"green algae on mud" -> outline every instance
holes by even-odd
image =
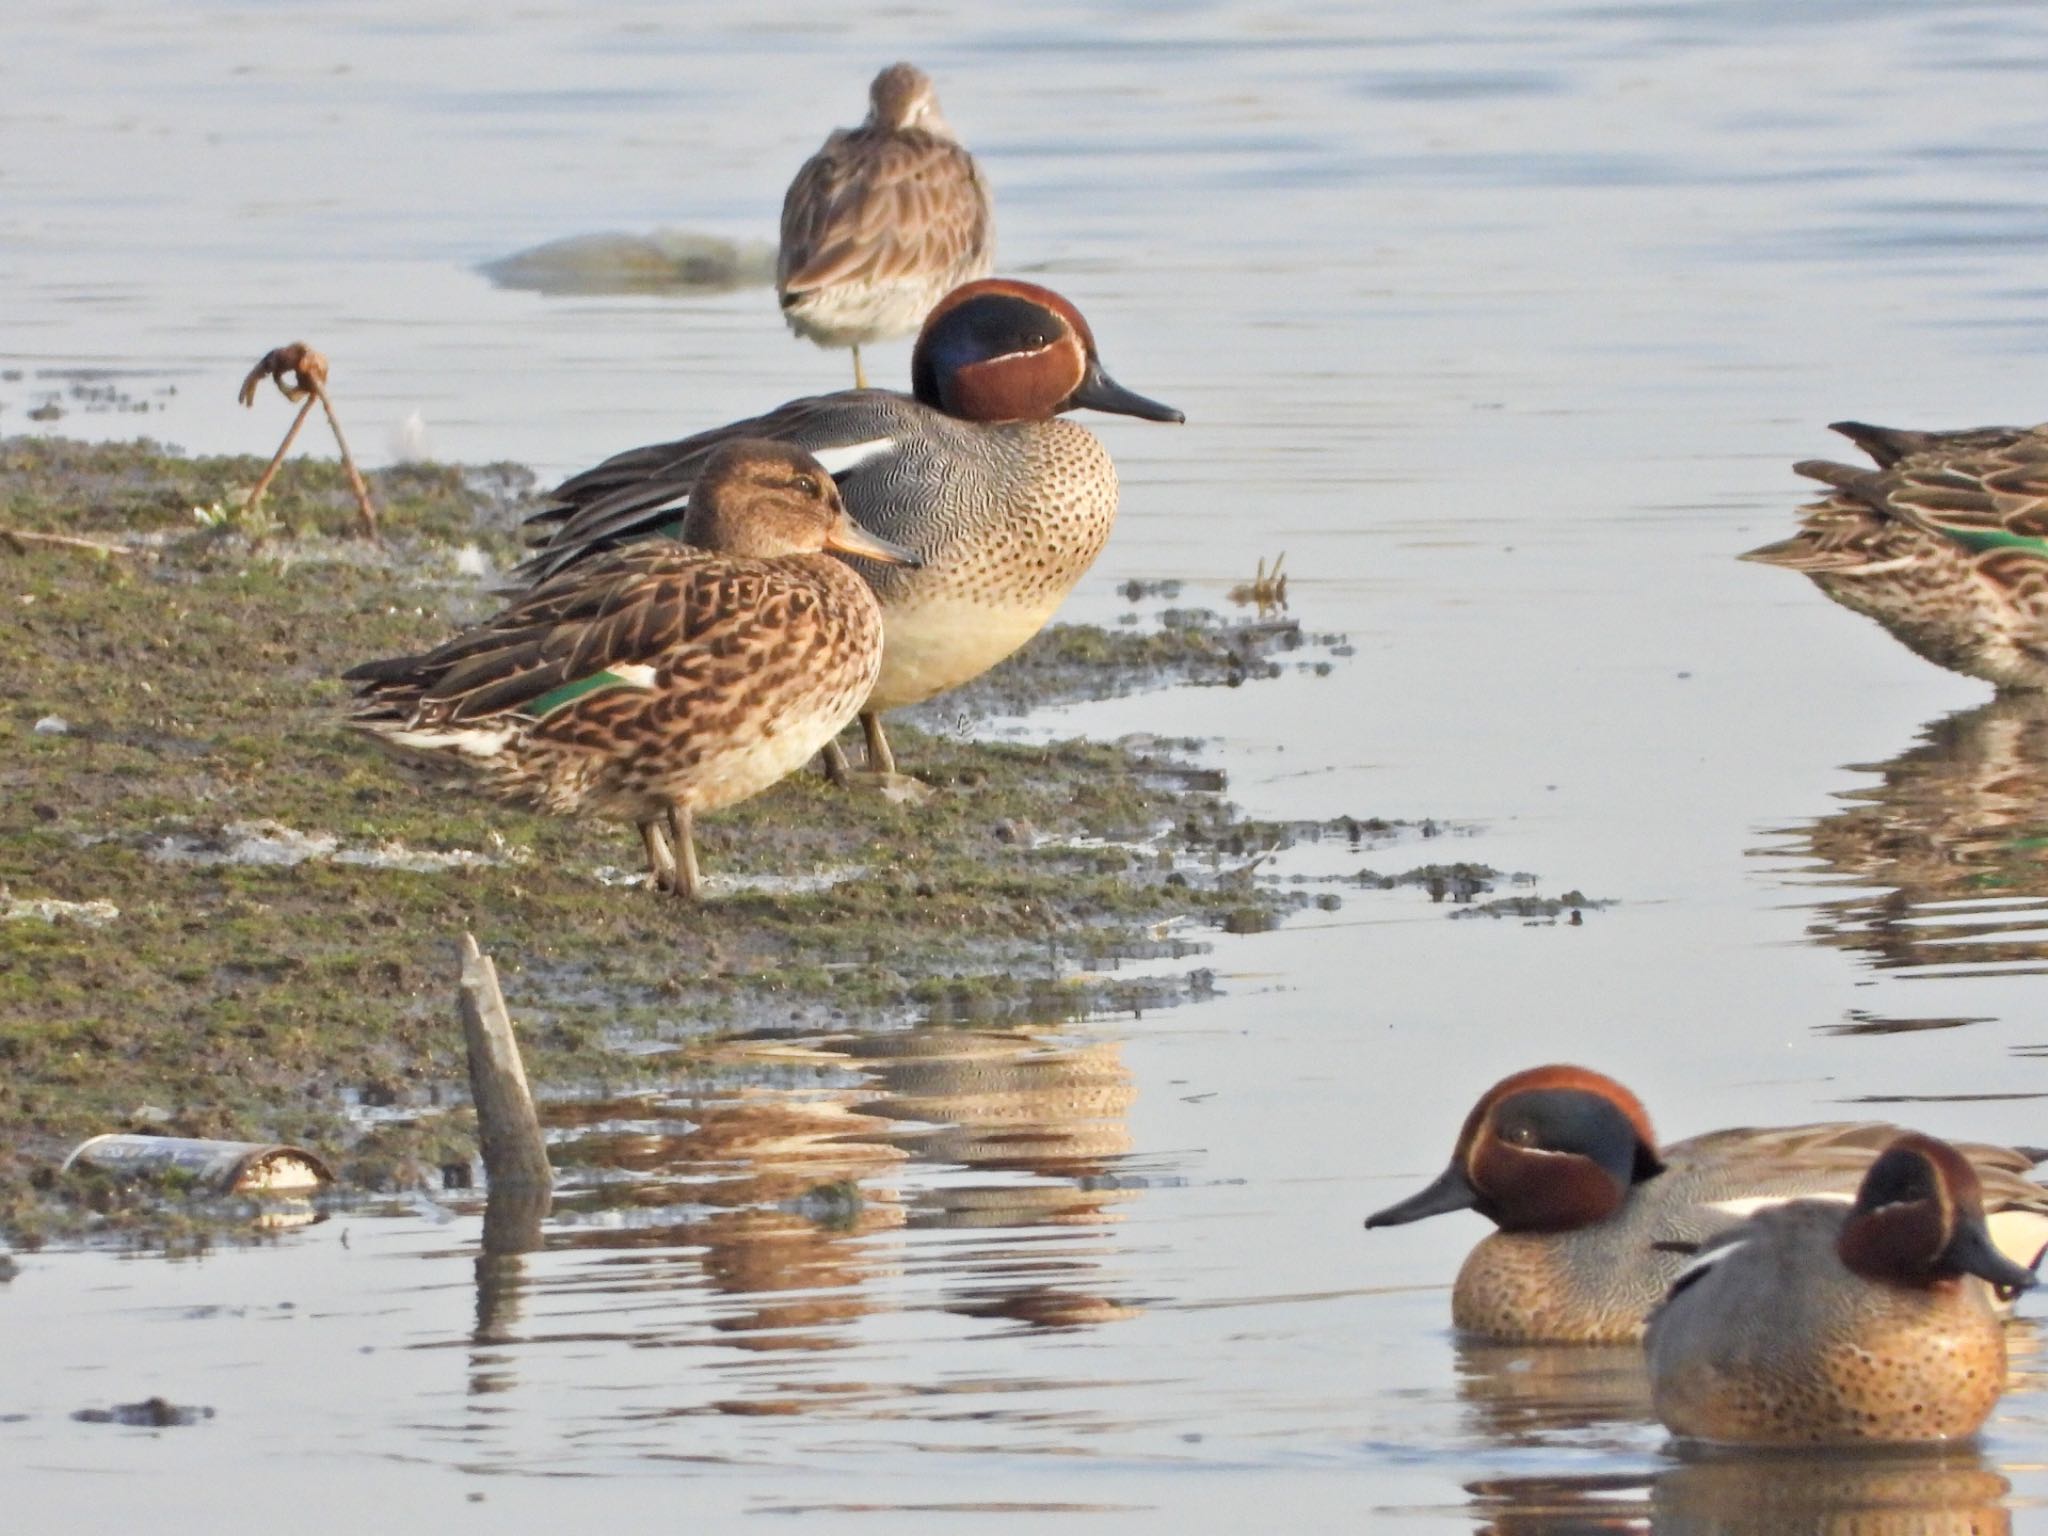
[[[289,460],[255,528],[234,513],[262,466],[256,458],[188,458],[154,446],[0,441],[0,593],[14,620],[0,631],[8,699],[0,730],[0,1226],[33,1230],[47,1170],[72,1140],[116,1128],[270,1138],[321,1146],[357,1185],[401,1185],[469,1152],[464,1116],[433,1112],[462,1076],[452,1002],[455,940],[468,929],[499,962],[538,1084],[610,1084],[677,1075],[735,1031],[1034,1018],[1153,1004],[1203,987],[1202,972],[1123,982],[1118,963],[1194,952],[1203,926],[1245,928],[1309,899],[1253,878],[1259,854],[1305,830],[1242,823],[1178,742],[987,744],[896,726],[897,751],[938,792],[916,808],[835,792],[806,774],[698,829],[714,899],[693,909],[630,887],[638,851],[627,828],[538,817],[467,795],[424,793],[339,723],[348,694],[336,675],[355,661],[429,643],[490,606],[491,575],[517,558],[522,472],[410,466],[372,475],[387,535],[381,547],[348,538],[355,506],[336,464]],[[1300,638],[1283,625],[1247,638],[1214,618],[1188,617],[1149,632],[1056,627],[977,708],[1007,708],[1188,676],[1238,682]],[[6,528],[99,539],[131,551],[116,555],[4,535]]]

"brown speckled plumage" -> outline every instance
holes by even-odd
[[[492,792],[548,811],[642,821],[678,806],[709,812],[748,798],[781,777],[773,760],[793,752],[800,762],[852,718],[870,687],[879,662],[880,622],[870,593],[842,563],[823,555],[745,561],[680,546],[642,545],[618,551],[584,571],[544,586],[470,634],[420,659],[416,682],[380,689],[373,697],[378,721],[406,710],[411,731],[497,719],[512,731],[503,748],[475,762],[472,771]],[[535,719],[520,708],[571,680],[632,663],[654,668],[647,685],[594,691]],[[781,752],[772,744],[794,732],[801,742]]]
[[[557,576],[474,629],[423,655],[366,664],[347,675],[364,686],[354,721],[403,755],[459,771],[495,795],[556,813],[631,820],[644,829],[672,817],[678,841],[687,842],[690,816],[748,799],[805,763],[854,717],[879,672],[883,630],[873,591],[827,545],[891,557],[891,547],[852,527],[830,479],[808,455],[786,445],[739,440],[708,456],[697,484],[691,529],[710,549],[661,541],[620,548]],[[649,837],[650,873],[663,884],[661,855]]]
[[[961,284],[988,275],[994,264],[993,202],[978,166],[944,121],[930,79],[909,63],[885,68],[870,85],[870,115],[858,128],[835,131],[797,174],[784,198],[777,272],[778,297],[791,329],[821,345],[853,347],[857,385],[865,386],[857,349],[867,343],[914,333],[936,301]]]
[[[1917,655],[1949,669],[1990,681],[2003,690],[2048,690],[2048,428],[1989,428],[1945,433],[1903,431],[1847,422],[1834,424],[1876,460],[1875,470],[1815,460],[1796,465],[1799,473],[1833,487],[1831,493],[1802,508],[1800,532],[1742,557],[1804,573],[1831,599],[1878,622]]]

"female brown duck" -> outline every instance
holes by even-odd
[[[871,587],[828,549],[891,564],[917,565],[917,556],[852,524],[831,479],[810,455],[786,443],[737,438],[705,458],[690,498],[681,542],[643,542],[587,561],[538,587],[493,618],[426,654],[367,663],[345,674],[363,687],[353,723],[407,758],[467,775],[490,793],[559,814],[587,814],[633,821],[641,831],[652,886],[690,898],[700,894],[691,818],[750,798],[804,764],[850,722],[873,688],[881,662],[882,619]]]

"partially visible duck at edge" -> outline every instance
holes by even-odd
[[[921,569],[854,561],[880,600],[886,637],[881,674],[861,713],[873,771],[895,773],[880,713],[923,701],[980,675],[1036,635],[1106,545],[1118,508],[1118,481],[1110,456],[1093,434],[1060,414],[1081,407],[1154,421],[1181,422],[1182,412],[1124,389],[1103,369],[1088,323],[1067,299],[1034,283],[990,278],[953,290],[930,315],[912,353],[912,392],[853,390],[796,400],[763,415],[672,442],[626,451],[560,485],[530,523],[556,526],[536,539],[540,549],[516,574],[527,580],[551,578],[604,550],[634,540],[677,536],[692,482],[707,455],[733,437],[774,439],[810,451],[837,478],[848,512],[863,528],[918,555]]]
[[[1454,1211],[1473,1209],[1497,1225],[1467,1256],[1452,1290],[1453,1324],[1470,1334],[1505,1342],[1616,1343],[1641,1338],[1647,1317],[1688,1261],[1683,1246],[1700,1243],[1763,1208],[1801,1197],[1848,1201],[1876,1157],[1902,1133],[1897,1126],[1871,1122],[1722,1130],[1659,1147],[1642,1103],[1617,1081],[1581,1066],[1549,1065],[1515,1073],[1489,1089],[1465,1119],[1448,1169],[1427,1189],[1368,1218],[1367,1228],[1392,1226]],[[2005,1252],[2030,1268],[2048,1245],[2048,1190],[2023,1177],[2048,1152],[1970,1144],[1963,1148],[1987,1191],[1992,1230]]]
[[[867,387],[859,349],[864,344],[914,334],[938,300],[963,282],[987,276],[994,267],[994,225],[991,195],[975,161],[944,121],[931,79],[910,63],[898,63],[882,70],[871,83],[869,116],[858,128],[836,130],[801,169],[787,191],[782,213],[776,287],[785,319],[795,333],[825,347],[851,347],[857,388]]]
[[[471,779],[490,794],[558,814],[632,820],[640,831],[652,887],[693,899],[701,893],[692,818],[749,799],[804,764],[855,717],[881,668],[882,619],[871,587],[827,549],[910,566],[917,557],[852,523],[829,476],[811,456],[786,443],[734,438],[702,457],[680,542],[642,543],[578,564],[466,633],[424,654],[365,663],[343,675],[361,686],[353,723],[409,762]]]
[[[1802,507],[1800,532],[1740,557],[1801,572],[1835,602],[1875,620],[1914,653],[1945,668],[1989,681],[2003,691],[2048,691],[2048,426],[1923,433],[1842,421],[1831,426],[1869,453],[1876,469],[1817,460],[1796,464],[1796,472],[1831,487],[1830,493]]]
[[[1672,1433],[1691,1439],[1747,1445],[1828,1445],[1940,1441],[1970,1436],[1985,1422],[2006,1385],[2005,1338],[1992,1287],[2006,1297],[2034,1286],[2037,1276],[1999,1251],[1988,1230],[1979,1178],[1967,1158],[1943,1141],[1912,1133],[1900,1136],[1870,1165],[1851,1205],[1802,1199],[1764,1211],[1701,1246],[1649,1323],[1646,1342],[1654,1411]]]

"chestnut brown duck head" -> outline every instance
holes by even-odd
[[[1490,1089],[1467,1116],[1446,1171],[1423,1191],[1366,1219],[1367,1228],[1398,1225],[1458,1210],[1473,1209],[1506,1231],[1561,1232],[1603,1221],[1619,1210],[1632,1188],[1664,1170],[1646,1110],[1627,1088],[1600,1073],[1574,1066],[1550,1065],[1515,1073]]]
[[[1868,1279],[1905,1284],[1932,1284],[1974,1274],[2009,1294],[2030,1289],[2037,1283],[2035,1274],[2000,1252],[1989,1232],[1980,1178],[1968,1160],[1950,1144],[1916,1132],[1899,1137],[1870,1167],[1835,1246],[1845,1268]]]
[[[1184,413],[1117,385],[1102,367],[1091,330],[1077,308],[1053,290],[1020,280],[991,278],[958,286],[933,309],[918,337],[912,360],[912,392],[918,400],[955,418],[986,423],[1043,420],[1082,407],[1154,421],[1183,423]]]

